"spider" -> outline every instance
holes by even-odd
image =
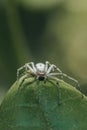
[[[30,77],[31,75],[31,77],[35,77],[36,80],[40,81],[44,81],[44,83],[45,83],[47,79],[49,79],[47,80],[51,79],[56,81],[56,83],[59,93],[58,95],[62,95],[60,93],[60,89],[58,81],[59,81],[57,77],[58,76],[60,76],[63,81],[64,76],[65,77],[71,80],[76,83],[79,89],[79,91],[80,89],[81,91],[80,86],[77,80],[69,76],[61,71],[56,65],[52,64],[49,63],[51,62],[46,61],[44,65],[44,63],[40,63],[34,64],[34,62],[30,62],[25,64],[24,66],[20,67],[17,71],[17,80],[19,80],[20,76],[20,75],[25,75],[25,76],[19,86],[19,90],[22,84],[25,80],[26,79]],[[22,74],[21,73],[22,70]],[[60,99],[60,96],[59,97]]]

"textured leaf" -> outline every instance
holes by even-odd
[[[29,78],[23,83],[20,90],[18,90],[18,87],[22,79],[19,80],[19,82],[15,82],[8,92],[3,101],[0,107],[0,130],[86,130],[87,128],[87,97],[82,98],[82,94],[75,88],[68,84],[60,80],[59,79],[59,83],[61,90],[61,103],[62,104],[58,105],[58,88],[56,87],[56,83],[53,81],[49,82],[48,80],[45,84],[43,81],[37,81],[33,82],[34,80],[33,78]]]

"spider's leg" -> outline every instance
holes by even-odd
[[[60,76],[63,81],[63,73],[50,73],[46,75],[49,76]]]
[[[25,81],[25,80],[29,78],[29,77],[28,73],[26,76],[25,74],[25,78],[24,76],[20,83],[18,87],[18,91],[20,91],[22,85]],[[34,80],[26,84],[30,84],[36,81],[35,78]]]
[[[32,67],[31,68],[30,63],[26,63],[25,65],[26,67],[26,71],[29,70],[30,70],[30,72],[34,73],[34,71]]]
[[[50,65],[49,69],[52,70],[56,69],[59,73],[63,73],[62,72],[56,65],[52,64],[51,65],[48,61],[49,66]]]
[[[60,76],[63,74],[61,73],[50,73],[46,75],[49,76],[58,76],[59,75]],[[61,75],[60,75],[60,74],[61,74]]]
[[[49,62],[47,60],[45,63],[45,72],[47,72],[49,64]]]
[[[27,65],[29,64],[27,62],[26,64],[18,69],[17,70],[17,81],[20,77],[21,70],[22,72],[23,70],[22,74],[23,73],[25,72],[26,74],[28,70],[33,71],[33,69]]]
[[[61,79],[63,79],[63,73],[59,68],[55,66],[55,68],[59,73],[60,75],[61,73]]]
[[[26,69],[25,65],[23,66],[18,69],[17,70],[17,80],[18,80],[20,76],[20,72],[23,71],[25,71],[25,67]]]
[[[25,80],[29,77],[28,76],[27,74],[22,80],[19,85],[18,87],[18,91],[20,91],[20,89]]]
[[[56,85],[58,92],[58,105],[62,104],[61,103],[61,89],[57,78],[53,76],[48,76],[49,78],[55,80],[56,81]],[[53,82],[48,80],[50,82],[54,85],[55,85]]]
[[[49,69],[48,69],[46,74],[50,74],[51,71],[54,71],[55,68],[58,72],[59,73],[61,74],[61,78],[63,79],[63,74],[61,70],[53,64],[51,65],[50,65]]]
[[[52,71],[54,70],[55,66],[53,63],[52,66],[51,64],[46,73],[47,74],[48,74]]]
[[[63,72],[63,77],[65,77],[71,80],[78,85],[77,86],[76,88],[81,92],[82,92],[79,82],[75,79],[71,77],[64,73]],[[82,97],[83,99],[83,95],[82,93]],[[60,75],[61,75],[61,74],[60,73]]]
[[[31,62],[27,64],[29,65],[28,66],[31,68],[32,66],[32,71],[35,75],[36,73],[36,69],[34,63],[35,62]],[[31,66],[30,67],[30,65],[31,65]]]
[[[63,77],[64,77],[71,80],[76,83],[79,90],[81,90],[79,82],[75,79],[71,77],[64,73],[63,72]],[[59,75],[61,75],[60,73]]]
[[[20,81],[17,81],[18,87],[18,92],[17,90],[16,96],[18,94],[20,90],[22,85],[27,77],[26,75],[25,78],[24,76],[20,83],[18,83]]]

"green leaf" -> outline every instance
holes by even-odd
[[[84,96],[82,99],[82,94],[74,87],[60,80],[59,79],[59,83],[61,90],[60,94],[56,85],[56,82],[51,80],[51,82],[47,81],[45,84],[43,81],[34,81],[34,79],[32,78],[26,79],[23,84],[22,84],[20,89],[18,89],[20,82],[21,84],[22,79],[22,77],[20,80],[15,82],[8,92],[3,101],[0,107],[0,130],[86,130],[87,128],[87,97]],[[62,95],[61,96],[61,103],[59,106],[58,102],[59,102],[58,94]]]

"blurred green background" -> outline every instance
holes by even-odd
[[[18,68],[28,62],[34,61],[35,63],[40,62],[44,62],[47,60],[57,65],[62,71],[75,78],[80,82],[82,90],[86,95],[87,93],[87,39],[87,1],[85,0],[0,0],[0,103],[3,98],[6,92],[16,79],[16,74],[17,68]]]

